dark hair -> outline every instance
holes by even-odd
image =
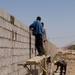
[[[38,15],[37,20],[41,21],[41,17],[39,16]]]
[[[45,25],[43,24],[45,23],[41,22],[42,25]]]
[[[43,28],[44,25],[44,24],[45,23],[41,22]]]

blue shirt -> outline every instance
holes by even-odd
[[[38,20],[34,21],[29,27],[30,29],[33,28],[33,35],[36,35],[41,34],[42,36],[42,25],[40,21]]]

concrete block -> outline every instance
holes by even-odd
[[[9,75],[11,75],[11,74],[13,70],[11,65],[7,66],[7,71]]]
[[[19,61],[19,56],[13,56],[13,60],[12,58],[13,62],[12,60],[13,65],[14,63],[18,63]]]
[[[1,37],[0,39],[0,48],[2,44],[1,41]]]
[[[4,53],[4,57],[7,58],[12,56],[12,49],[8,48],[7,50],[7,48],[3,48]]]
[[[13,71],[17,71],[18,69],[18,65],[16,64],[14,64],[12,65]]]
[[[0,26],[0,38],[2,35],[2,28]]]
[[[4,37],[5,34],[6,36],[5,31],[3,28],[0,28],[1,30],[0,29],[1,33],[0,31],[1,35],[0,33],[1,37]]]
[[[2,66],[5,66],[6,64],[5,58],[3,56],[2,61]]]
[[[20,49],[20,54],[23,55],[29,54],[29,50],[27,49],[22,49],[21,51]]]
[[[17,27],[16,26],[12,26],[12,30],[15,32],[17,32]]]
[[[24,42],[24,37],[22,36],[20,36],[20,41],[23,42]]]
[[[3,58],[4,56],[4,49],[2,48],[0,48],[0,57]]]
[[[10,21],[10,14],[6,12],[6,11],[2,9],[2,17],[8,21]]]
[[[29,33],[28,32],[24,32],[24,36],[29,37]]]
[[[12,42],[10,40],[6,39],[2,39],[2,47],[6,47],[10,48],[12,46]]]
[[[14,75],[18,75],[18,71],[13,71],[12,74]]]
[[[26,32],[27,29],[26,28],[30,29],[29,28],[27,25],[23,24],[24,25],[24,29]]]
[[[19,75],[26,75],[27,73],[27,71],[23,68],[19,70]]]
[[[8,30],[12,31],[12,24],[6,21],[4,21],[3,29],[4,28]]]
[[[2,37],[10,39],[12,39],[11,36],[12,38],[12,33],[9,31],[2,28],[0,28],[1,30],[0,29],[1,33],[0,32],[1,37]]]
[[[17,34],[17,41],[20,41],[21,37],[21,36]]]
[[[3,27],[4,21],[1,17],[0,20],[0,26]]]
[[[18,34],[20,34],[20,28],[18,28],[17,31]]]
[[[6,62],[3,62],[5,66],[8,66],[12,64],[12,58],[11,57],[7,57],[3,60]]]
[[[2,59],[0,57],[0,67],[2,67]]]
[[[7,49],[8,51],[7,56],[10,57],[12,56],[12,49],[11,48]]]
[[[0,8],[0,16],[1,18],[3,14],[2,11],[4,9]]]
[[[20,34],[23,35],[23,31],[24,30],[20,29]]]
[[[13,55],[17,55],[16,56],[20,55],[20,50],[16,49],[13,49]]]
[[[14,21],[14,25],[15,25],[20,28],[20,23],[16,18]]]
[[[20,22],[20,28],[24,30],[24,24]]]

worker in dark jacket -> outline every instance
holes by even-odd
[[[64,75],[61,73],[65,73],[63,74],[65,75],[66,73],[67,62],[63,59],[61,59],[57,60],[54,64],[55,65],[57,65],[57,67],[55,71],[56,72],[59,68],[60,66],[60,75]]]

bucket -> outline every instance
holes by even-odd
[[[53,75],[60,75],[60,73],[53,73]]]

